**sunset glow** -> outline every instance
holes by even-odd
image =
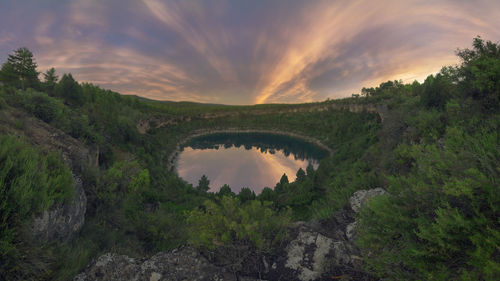
[[[210,149],[194,149],[190,147],[186,147],[180,155],[176,167],[178,175],[188,182],[196,186],[202,175],[206,175],[210,181],[211,192],[218,192],[221,186],[228,184],[232,189],[232,191],[238,193],[242,187],[249,187],[258,195],[264,187],[274,187],[284,173],[286,174],[290,181],[295,181],[297,171],[300,167],[305,170],[308,164],[308,160],[295,159],[292,154],[286,156],[282,151],[278,150],[274,153],[262,152],[255,147],[247,150],[243,147],[233,147],[228,148]],[[313,166],[317,167],[319,163],[313,162]]]
[[[374,1],[369,0],[345,1],[228,1],[112,0],[107,1],[89,0],[56,1],[51,0],[5,0],[0,3],[0,61],[4,63],[8,54],[18,47],[25,46],[32,50],[41,71],[55,66],[58,75],[71,72],[78,81],[86,81],[125,94],[136,95],[158,100],[189,101],[231,104],[246,104],[284,102],[288,103],[316,101],[347,96],[360,92],[361,88],[375,86],[387,80],[422,81],[429,74],[439,71],[442,66],[458,63],[455,53],[457,48],[467,48],[476,35],[495,42],[500,40],[500,2],[496,0],[463,1],[449,0],[398,1],[394,0]]]

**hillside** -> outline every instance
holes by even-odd
[[[226,272],[221,280],[276,280],[280,278],[291,280],[498,280],[500,276],[500,141],[500,45],[476,37],[471,48],[459,50],[460,65],[445,67],[421,83],[405,84],[399,81],[388,81],[375,88],[363,88],[361,94],[345,99],[303,104],[268,104],[249,106],[160,102],[120,94],[86,83],[77,83],[69,73],[57,78],[53,69],[44,73],[45,81],[40,81],[34,56],[26,49],[15,50],[13,56],[24,55],[23,64],[3,63],[0,73],[0,258],[0,280],[71,280],[91,264],[77,280],[93,280],[115,267],[113,280],[132,278],[150,280],[152,271],[142,271],[146,263],[163,272],[153,280],[168,280],[202,267],[205,272]],[[245,191],[238,194],[222,189],[217,193],[209,193],[202,188],[188,184],[171,171],[170,161],[180,142],[192,134],[229,129],[289,133],[316,141],[335,152],[321,161],[317,169],[298,170],[296,181],[290,182],[285,175],[273,189],[267,188],[260,195]],[[193,267],[172,272],[168,270],[175,259],[196,261]],[[295,264],[289,263],[291,250],[302,254]],[[303,261],[321,256],[321,264]],[[96,262],[110,267],[96,272]]]

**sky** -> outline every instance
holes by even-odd
[[[53,67],[59,75],[70,72],[79,82],[87,82],[128,95],[136,95],[158,100],[187,101],[228,104],[285,103],[318,101],[344,97],[360,92],[361,88],[377,86],[386,80],[423,81],[427,75],[438,72],[442,66],[458,64],[455,50],[471,47],[473,37],[480,35],[483,39],[500,42],[500,0],[494,0],[304,0],[183,0],[0,0],[0,62],[5,62],[9,53],[20,47],[27,47],[33,52],[41,72]]]

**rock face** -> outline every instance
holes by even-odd
[[[87,200],[83,187],[83,183],[81,178],[82,166],[94,164],[96,157],[93,152],[82,143],[61,131],[52,127],[45,123],[35,118],[30,118],[25,129],[25,133],[31,142],[44,147],[50,150],[61,151],[63,162],[72,170],[74,186],[74,197],[70,202],[63,204],[57,204],[52,206],[50,210],[44,212],[39,216],[34,218],[31,228],[33,237],[38,240],[65,240],[69,239],[80,230],[84,223]]]
[[[186,245],[169,252],[161,252],[149,258],[141,259],[136,259],[109,253],[98,258],[92,263],[80,274],[75,277],[73,281],[107,280],[111,281],[118,280],[221,280],[279,280],[302,281],[329,280],[377,280],[362,270],[362,262],[360,250],[355,246],[354,241],[356,223],[355,219],[356,214],[371,197],[386,193],[383,189],[378,188],[370,190],[362,190],[355,193],[350,200],[351,205],[333,214],[330,219],[318,222],[297,222],[290,227],[290,238],[284,247],[277,252],[264,254],[260,253],[250,253],[234,273],[234,266],[216,265],[197,250]]]
[[[45,148],[49,150],[61,152],[64,164],[70,168],[73,174],[74,190],[74,197],[70,201],[63,204],[56,204],[46,211],[34,218],[29,227],[30,234],[36,240],[44,241],[57,239],[60,240],[67,240],[80,230],[84,223],[87,199],[84,190],[81,174],[83,165],[94,165],[97,161],[97,155],[96,150],[90,149],[79,141],[61,131],[38,119],[34,118],[19,110],[11,108],[9,111],[2,111],[0,114],[0,132],[16,135],[24,135],[31,143]],[[15,123],[19,120],[23,120],[23,125],[21,129]]]
[[[190,122],[194,120],[226,118],[253,115],[255,116],[269,114],[279,114],[303,112],[324,111],[332,109],[335,110],[345,110],[356,113],[364,112],[362,111],[377,113],[379,116],[382,122],[389,111],[387,105],[378,105],[350,103],[329,103],[327,104],[309,104],[297,107],[282,109],[253,109],[241,111],[229,112],[204,113],[197,116],[174,116],[152,117],[138,121],[136,127],[139,133],[144,134],[151,128],[158,128],[170,126],[185,122]]]
[[[80,230],[84,223],[87,199],[84,192],[81,179],[79,177],[73,176],[75,192],[73,199],[69,203],[63,204],[58,204],[54,206],[49,210],[45,211],[39,216],[35,217],[31,225],[31,232],[34,238],[41,241],[54,240],[65,240],[71,237]]]
[[[82,273],[75,277],[73,281],[107,280],[108,281],[135,280],[160,281],[166,280],[171,281],[197,280],[206,281],[238,280],[235,274],[228,272],[225,268],[216,266],[212,264],[196,250],[190,247],[184,246],[168,252],[161,252],[148,259],[135,259],[125,256],[108,253],[100,257]],[[256,279],[245,279],[249,281]]]
[[[384,189],[380,188],[374,188],[376,189],[364,190],[360,190],[356,192],[352,195],[350,199],[350,203],[352,210],[356,213],[360,212],[359,211],[362,207],[369,199],[379,195],[382,195],[386,193]]]

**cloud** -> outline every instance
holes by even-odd
[[[238,104],[277,102],[306,102],[346,96],[359,92],[361,88],[375,86],[384,81],[398,79],[410,82],[415,79],[422,80],[429,74],[439,71],[442,66],[457,63],[454,53],[457,47],[466,48],[477,34],[488,40],[498,41],[500,37],[500,2],[493,0],[467,1],[463,0],[383,1],[356,0],[278,1],[240,1],[218,0],[213,1],[143,0],[75,0],[64,3],[55,0],[37,1],[32,0],[20,1],[9,0],[0,12],[0,60],[4,61],[12,49],[25,45],[33,50],[42,71],[53,66],[59,73],[72,72],[77,79],[94,83],[125,94],[134,94],[161,100],[186,100]]]
[[[420,79],[430,73],[438,71],[443,65],[456,62],[454,58],[453,49],[461,45],[467,46],[475,33],[484,30],[492,31],[487,19],[482,18],[483,10],[479,10],[476,15],[470,15],[467,8],[447,2],[441,3],[437,1],[418,2],[410,1],[386,1],[385,5],[372,1],[330,1],[326,2],[314,2],[316,5],[298,13],[294,21],[286,24],[287,28],[295,30],[282,42],[268,42],[276,39],[271,35],[261,35],[257,49],[270,48],[267,53],[276,54],[279,50],[281,56],[263,71],[254,98],[254,103],[261,103],[286,100],[291,97],[293,100],[308,101],[327,96],[340,97],[359,91],[362,85],[373,86],[387,79]],[[313,82],[324,85],[322,90],[315,89]]]
[[[230,40],[222,25],[219,25],[205,18],[203,8],[198,2],[192,1],[171,1],[167,5],[157,0],[143,0],[144,4],[149,8],[151,12],[156,18],[164,23],[170,28],[181,35],[189,44],[193,48],[203,55],[210,64],[220,75],[223,80],[227,82],[236,82],[237,80],[231,64],[223,55],[224,48],[229,44]]]

